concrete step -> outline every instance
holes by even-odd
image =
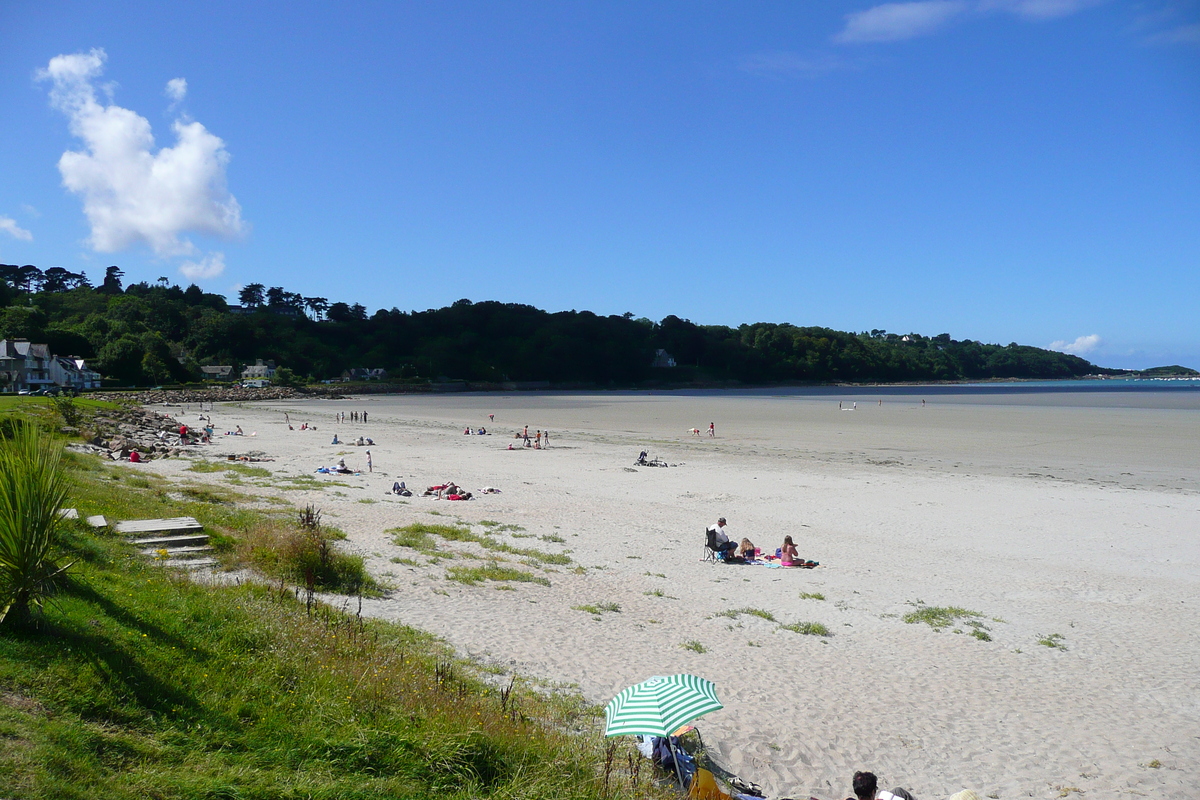
[[[103,528],[108,527],[109,523],[107,519],[102,515],[87,516],[87,524],[94,528]]]
[[[207,545],[201,545],[199,546],[191,546],[168,548],[145,548],[141,550],[142,554],[152,558],[158,557],[159,549],[166,549],[171,558],[177,558],[181,559],[192,558],[195,554],[208,553],[213,552],[213,548]]]
[[[138,545],[146,549],[155,550],[160,548],[171,549],[207,545],[209,541],[208,534],[191,534],[189,535],[155,536],[135,538],[128,540],[133,544]]]
[[[153,533],[197,533],[203,531],[203,526],[195,519],[191,517],[182,517],[178,518],[134,520],[129,520],[116,523],[114,527],[118,533],[125,535],[131,535]]]
[[[215,558],[194,558],[192,559],[171,559],[161,562],[164,567],[182,568],[190,571],[208,568],[214,568],[219,565],[219,561]]]

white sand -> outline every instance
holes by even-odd
[[[315,503],[394,590],[387,599],[363,604],[369,613],[425,628],[468,654],[544,679],[575,684],[599,704],[627,685],[657,674],[691,671],[714,680],[726,707],[699,723],[719,762],[777,796],[845,798],[855,769],[869,769],[926,800],[969,788],[992,797],[1059,797],[1073,788],[1093,797],[1194,798],[1200,761],[1200,391],[1156,401],[1151,397],[939,398],[924,409],[914,396],[803,397],[757,393],[384,397],[217,408],[218,430],[240,425],[255,438],[221,437],[206,455],[263,450],[277,475],[307,475],[343,454],[350,466],[366,466],[361,448],[329,445],[332,434],[373,436],[374,475],[337,478],[350,486],[283,494],[295,504]],[[550,588],[529,584],[467,586],[444,579],[447,566],[479,563],[461,557],[438,564],[392,543],[386,529],[416,521],[453,522],[519,524],[522,536],[559,536],[565,545],[497,533],[513,545],[569,553],[585,574],[556,566]],[[701,564],[704,526],[726,516],[732,532],[772,551],[791,533],[802,555],[822,563],[813,571]],[[979,611],[993,641],[901,621],[917,602]],[[464,503],[383,495],[397,478],[418,489],[450,478],[470,489],[497,485],[504,493]],[[745,607],[767,610],[780,622],[821,621],[833,636],[797,635],[756,616],[714,617],[717,612]],[[549,451],[507,451],[511,433],[526,424],[553,431]],[[628,470],[641,448],[679,467]],[[366,409],[369,423],[333,425],[334,412]],[[572,606],[606,602],[622,607],[598,620]],[[287,431],[281,411],[315,424],[318,432]],[[144,467],[173,474],[187,464],[174,459]],[[1061,634],[1065,651],[1037,644],[1047,634]],[[463,436],[466,424],[487,426],[493,436]],[[713,420],[719,438],[689,436]],[[483,554],[475,545],[443,544],[443,549]],[[858,411],[838,412],[837,400],[858,401]],[[680,647],[693,639],[708,649],[703,655]],[[395,557],[416,559],[421,568],[391,563]],[[800,592],[822,592],[826,600],[800,599]]]

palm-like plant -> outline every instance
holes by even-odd
[[[59,514],[67,498],[68,480],[62,461],[62,450],[51,438],[39,435],[34,427],[26,423],[17,423],[10,434],[0,435],[0,623],[23,624],[29,622],[33,607],[40,608],[44,599],[53,592],[58,580],[69,565],[59,567],[54,560],[62,518]]]

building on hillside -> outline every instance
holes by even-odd
[[[341,373],[341,378],[343,382],[355,381],[384,380],[388,377],[386,369],[380,368],[352,368]]]
[[[0,380],[6,392],[15,392],[37,390],[55,384],[50,374],[51,364],[54,359],[47,344],[33,343],[25,339],[1,339],[0,344]]]
[[[200,369],[203,380],[214,381],[233,381],[235,378],[232,365],[216,365],[212,366],[201,366]]]
[[[248,380],[270,380],[275,375],[276,369],[275,361],[271,360],[256,359],[255,365],[244,368],[241,375],[243,381]]]
[[[76,390],[96,389],[101,387],[101,375],[88,367],[85,359],[74,356],[62,357],[52,357],[49,367],[49,373],[53,382],[59,386],[72,388]]]
[[[675,359],[664,349],[660,348],[657,351],[650,367],[659,368],[672,368],[677,366]]]

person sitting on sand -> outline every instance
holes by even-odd
[[[360,436],[355,440],[355,446],[365,446],[364,437]]]
[[[747,538],[743,538],[736,552],[736,556],[737,556],[750,561],[754,560],[756,551],[755,547],[751,541]]]
[[[340,445],[341,443],[339,439],[337,434],[335,433],[331,442],[331,445]]]
[[[800,560],[797,549],[791,536],[786,535],[780,553],[781,566],[795,566]]]
[[[782,546],[778,552],[781,567],[796,567],[811,568],[819,566],[819,562],[804,559],[798,556],[798,553],[791,536],[787,535]]]
[[[715,525],[708,528],[708,530],[714,532],[714,538],[717,552],[727,556],[738,547],[735,543],[729,540],[728,531],[725,517],[720,517]]]
[[[641,451],[635,464],[643,466],[647,465],[647,459],[648,455],[646,450]]]
[[[240,425],[236,426],[235,425],[235,430],[234,435],[241,436],[245,435],[244,434],[240,426]]]
[[[853,787],[855,794],[855,798],[846,798],[850,800],[917,800],[912,794],[899,786],[891,791],[877,790],[877,778],[872,772],[856,772],[853,777]]]

